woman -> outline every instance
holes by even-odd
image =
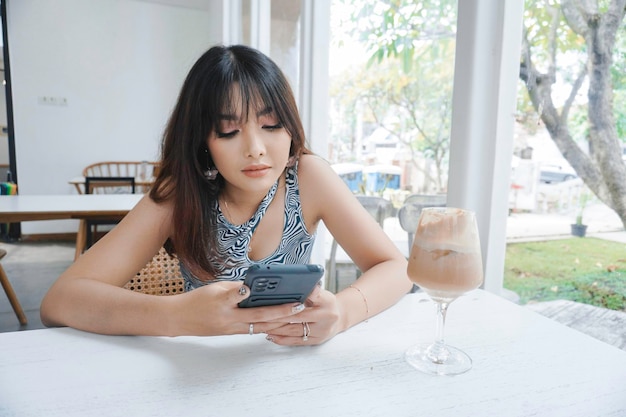
[[[65,271],[49,290],[41,304],[41,320],[48,326],[67,326],[104,334],[160,335],[218,335],[265,332],[268,340],[281,345],[318,344],[392,305],[412,287],[406,273],[407,261],[328,164],[308,150],[292,91],[280,69],[266,55],[245,46],[215,46],[200,57],[187,76],[163,137],[159,175],[152,189],[122,221]],[[241,284],[247,268],[255,263],[308,263],[316,230],[321,220],[363,273],[353,285],[337,294],[317,289],[305,303],[240,309],[237,304],[249,296],[249,289]],[[186,283],[186,293],[164,297],[141,294],[122,288],[152,257],[162,246],[178,256]]]

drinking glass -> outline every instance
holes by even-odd
[[[479,236],[475,213],[471,211],[452,207],[423,208],[420,215],[409,258],[407,272],[410,279],[415,283],[436,303],[437,312],[436,338],[434,343],[420,344],[410,347],[405,354],[406,361],[418,370],[435,375],[457,375],[468,371],[472,365],[471,358],[460,349],[447,345],[444,340],[444,329],[447,310],[450,303],[463,294],[479,287],[483,280],[483,270]]]

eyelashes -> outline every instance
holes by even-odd
[[[279,123],[274,125],[268,126],[267,125],[262,127],[265,130],[267,130],[271,132],[276,130],[284,128],[282,123]]]
[[[216,134],[217,138],[231,138],[237,135],[241,130],[237,129],[236,130],[225,132],[216,131]],[[281,129],[284,127],[282,123],[278,123],[274,125],[266,125],[262,126],[262,129],[271,132]]]
[[[221,132],[217,131],[215,135],[219,138],[231,138],[235,136],[239,131],[240,130],[233,130],[235,131],[225,132]]]

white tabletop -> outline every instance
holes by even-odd
[[[87,194],[73,195],[8,195],[0,196],[0,221],[20,221],[77,218],[92,215],[105,215],[113,213],[125,213],[132,209],[144,195],[140,194]]]
[[[396,306],[317,347],[285,348],[267,342],[262,335],[249,336],[156,338],[99,336],[70,329],[49,329],[0,334],[0,415],[5,416],[313,416],[430,416],[564,416],[626,416],[626,352],[592,338],[484,291],[477,290],[453,302],[448,315],[448,341],[467,352],[474,360],[474,369],[455,378],[423,375],[404,362],[403,352],[413,341],[431,341],[434,331],[434,306],[421,294],[408,295]]]

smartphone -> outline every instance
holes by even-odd
[[[294,264],[290,265],[280,264],[269,264],[261,265],[257,264],[250,267],[247,271],[244,282],[251,290],[250,296],[239,303],[239,307],[255,307],[291,303],[304,302],[319,283],[324,273],[323,266],[315,264]]]

